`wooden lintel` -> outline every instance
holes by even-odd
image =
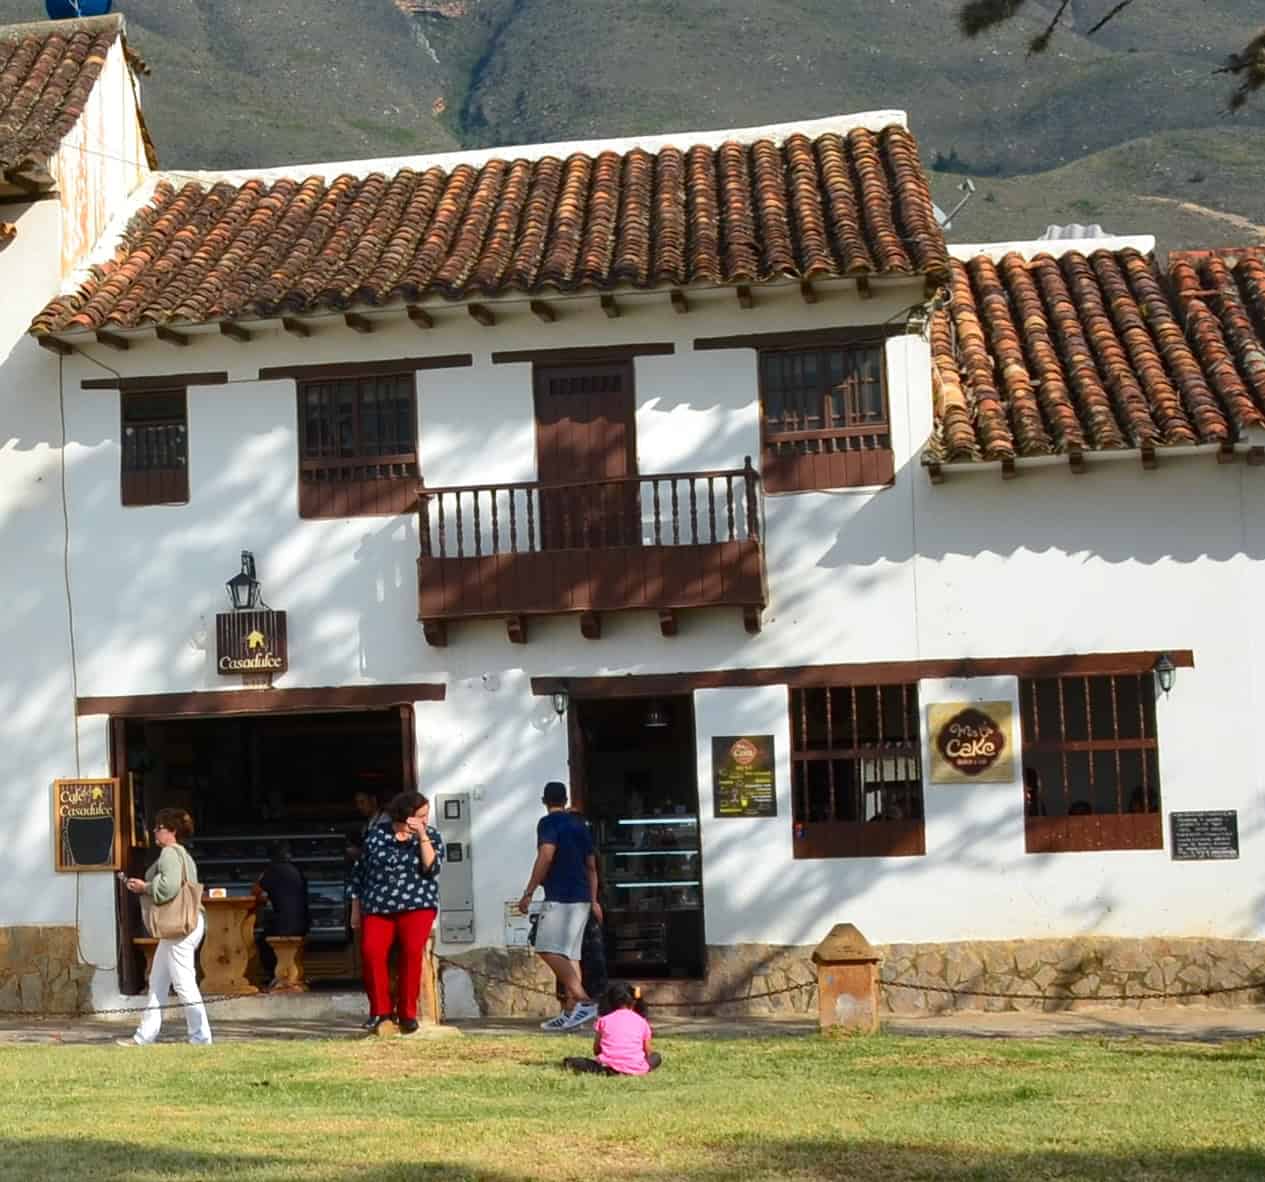
[[[675,637],[678,632],[678,617],[675,609],[660,609],[658,613],[659,624],[661,633],[664,637]]]
[[[1247,464],[1250,466],[1260,466],[1265,464],[1265,447],[1259,446],[1253,446],[1249,448],[1247,455]]]
[[[528,624],[527,617],[523,615],[514,615],[506,618],[507,635],[511,643],[518,644],[526,644],[528,639]]]
[[[413,324],[422,329],[430,329],[434,327],[434,323],[433,319],[428,312],[424,309],[415,305],[409,305],[406,310],[408,318]]]
[[[1154,447],[1142,447],[1140,453],[1141,465],[1144,470],[1155,470],[1158,464],[1156,451]]]
[[[736,295],[737,301],[741,309],[745,310],[749,310],[753,308],[755,303],[753,295],[752,288],[748,285],[739,285],[736,289]]]
[[[586,639],[594,640],[601,638],[601,622],[600,615],[595,612],[582,612],[579,619],[581,635]]]
[[[1217,464],[1230,464],[1235,462],[1234,442],[1226,440],[1222,442],[1217,453]]]
[[[467,304],[467,311],[470,317],[484,327],[493,327],[496,322],[495,316],[491,309],[484,304]]]
[[[229,321],[220,322],[220,330],[221,334],[240,343],[249,343],[252,339],[252,333],[235,322]]]
[[[670,301],[674,312],[678,314],[686,314],[689,310],[689,306],[688,301],[684,292],[678,289],[673,289],[670,294]]]
[[[800,284],[800,290],[803,301],[807,304],[815,304],[818,300],[818,295],[810,280],[803,280]]]
[[[58,355],[63,357],[71,355],[74,351],[73,346],[52,336],[42,336],[37,338],[37,343],[42,347]]]
[[[618,318],[620,314],[619,307],[614,295],[606,294],[600,295],[600,306],[607,318],[612,319]]]
[[[1017,476],[1016,464],[1014,458],[1006,458],[1001,460],[1000,466],[1002,479],[1007,480],[1013,479]]]
[[[119,351],[127,351],[130,347],[130,343],[126,338],[105,330],[98,330],[95,335],[98,343]]]
[[[874,296],[870,286],[868,275],[859,275],[856,280],[856,285],[858,294],[861,299],[866,300],[870,299]]]
[[[422,621],[424,637],[428,645],[432,647],[447,647],[447,626],[445,621],[434,619],[425,619]]]
[[[156,339],[173,346],[182,347],[187,347],[192,343],[189,334],[179,332],[164,325],[157,325],[155,329]]]
[[[762,628],[762,608],[757,605],[748,605],[743,608],[743,619],[745,631],[752,635],[758,634]]]
[[[944,483],[945,478],[942,465],[937,462],[933,462],[926,465],[928,476],[931,483],[935,485]]]
[[[538,319],[545,323],[553,323],[557,318],[557,314],[553,306],[547,302],[542,300],[531,300],[529,304],[530,310]]]
[[[356,313],[345,313],[344,318],[345,324],[356,332],[367,335],[374,331],[374,326],[373,322],[363,315]]]
[[[1083,475],[1086,470],[1085,460],[1083,451],[1075,449],[1068,453],[1068,457],[1069,467],[1072,473],[1078,475]]]
[[[311,335],[311,329],[305,322],[293,317],[283,317],[281,323],[284,331],[295,336],[308,339]]]

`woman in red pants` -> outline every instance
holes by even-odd
[[[413,791],[396,795],[385,808],[390,821],[369,828],[351,878],[351,920],[353,928],[361,928],[364,982],[370,1005],[370,1017],[364,1027],[372,1032],[396,1015],[402,1035],[414,1034],[418,1030],[417,1011],[423,955],[438,909],[438,876],[444,860],[444,845],[440,833],[428,824],[430,806],[426,797]],[[388,966],[390,952],[397,939],[400,945],[397,1004],[392,1005]]]

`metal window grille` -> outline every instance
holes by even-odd
[[[792,815],[797,825],[823,822],[870,823],[923,821],[923,796],[917,683],[878,685],[850,685],[790,690],[792,749]]]
[[[122,468],[125,473],[138,473],[162,470],[183,471],[187,465],[187,417],[185,393],[182,389],[149,393],[122,393]]]
[[[1155,712],[1155,685],[1151,672],[1133,674],[1059,677],[1021,680],[1020,687],[1026,815],[1031,818],[1160,813],[1160,783]]]

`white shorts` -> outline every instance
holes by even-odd
[[[535,934],[534,951],[562,955],[574,961],[580,961],[584,933],[590,911],[590,903],[569,903],[544,901]]]

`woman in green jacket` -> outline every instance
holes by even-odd
[[[208,1018],[196,980],[195,953],[205,934],[205,916],[200,910],[194,930],[180,939],[161,939],[158,944],[149,978],[149,990],[145,1010],[133,1038],[117,1040],[122,1044],[146,1045],[157,1040],[162,1022],[162,1009],[172,988],[184,1008],[189,1043],[196,1045],[210,1045],[212,1038]],[[173,900],[181,889],[185,879],[195,884],[199,882],[195,861],[183,846],[194,831],[192,819],[185,810],[163,808],[155,817],[154,836],[160,848],[159,857],[149,868],[144,879],[128,878],[126,888],[134,894],[147,896],[156,906]]]

